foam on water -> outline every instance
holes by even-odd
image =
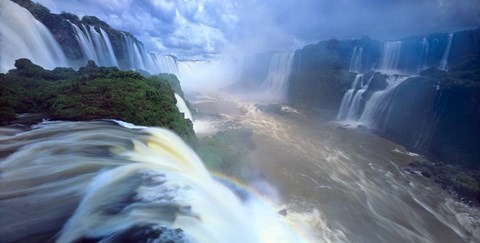
[[[108,121],[92,122],[44,122],[30,131],[1,136],[0,151],[7,154],[0,162],[1,176],[0,206],[9,210],[0,210],[3,225],[0,231],[0,241],[9,242],[21,240],[46,239],[58,233],[57,242],[71,242],[83,239],[110,240],[119,235],[124,235],[136,227],[163,227],[174,231],[193,242],[300,242],[309,240],[290,222],[277,213],[277,209],[265,196],[232,179],[228,180],[245,192],[246,197],[240,197],[225,184],[210,175],[197,155],[175,134],[165,129],[143,127],[119,121],[120,126]]]

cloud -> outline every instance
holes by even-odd
[[[374,38],[389,39],[434,32],[447,32],[480,25],[480,5],[478,0],[309,0],[173,0],[66,0],[59,1],[37,0],[55,12],[66,11],[82,15],[94,15],[108,22],[115,28],[131,32],[144,42],[149,49],[166,54],[173,54],[186,59],[208,59],[214,57],[227,50],[233,50],[235,46],[237,52],[245,54],[258,51],[275,49],[279,50],[295,48],[304,43],[310,43],[329,38],[355,38],[368,35]]]

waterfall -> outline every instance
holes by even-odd
[[[0,72],[5,72],[14,67],[15,60],[22,58],[28,58],[33,62],[45,68],[50,69],[61,66],[69,66],[61,48],[47,28],[33,17],[29,11],[10,1],[0,0],[1,7],[0,24]],[[179,76],[179,71],[176,59],[169,55],[163,55],[148,53],[141,42],[138,41],[133,37],[122,32],[123,49],[122,52],[124,59],[120,62],[115,53],[108,33],[102,28],[82,24],[78,25],[69,21],[76,39],[78,43],[85,61],[92,60],[99,66],[114,66],[126,70],[143,70],[152,74],[165,73],[170,73]]]
[[[122,37],[126,62],[126,69],[133,70],[143,70],[149,72],[150,74],[167,73],[174,74],[179,76],[179,69],[175,58],[169,55],[161,55],[153,53],[148,53],[144,46],[133,37],[122,32]]]
[[[453,33],[450,33],[448,37],[448,43],[446,47],[445,51],[440,63],[439,69],[443,71],[448,71],[448,59],[452,42],[453,37]]]
[[[364,94],[368,89],[369,86],[375,75],[374,72],[365,85],[363,75],[364,74],[357,74],[353,83],[351,87],[344,95],[342,99],[341,104],[337,116],[337,120],[344,120],[352,122],[357,120],[362,110],[362,104],[365,98]]]
[[[179,76],[185,78],[195,73],[196,69],[198,69],[203,63],[199,61],[182,61],[178,62],[178,68]]]
[[[353,83],[352,84],[351,88],[346,92],[342,99],[339,111],[337,115],[337,119],[342,119],[347,118],[347,116],[350,106],[351,105],[353,96],[359,85],[363,80],[363,74],[357,74]]]
[[[179,95],[175,93],[175,97],[177,102],[176,101],[177,108],[178,108],[180,112],[184,114],[185,119],[190,119],[193,123],[193,117],[190,110],[187,105],[184,99]]]
[[[355,121],[359,118],[358,117],[360,114],[362,106],[362,102],[364,101],[364,94],[368,89],[370,83],[373,79],[375,75],[375,73],[374,72],[366,84],[364,84],[363,76],[360,78],[358,78],[362,81],[359,81],[360,87],[360,89],[356,91],[356,92],[351,100],[350,104],[349,104],[345,119],[348,121]]]
[[[74,30],[75,36],[79,44],[79,45],[84,57],[88,60],[92,60],[98,63],[98,57],[97,57],[95,49],[92,42],[91,41],[82,31],[79,27],[72,23],[70,23]]]
[[[8,0],[0,0],[0,72],[4,73],[13,68],[15,60],[22,58],[29,58],[32,62],[51,70],[56,67],[68,65],[67,61],[61,48],[47,28],[41,23],[33,17],[29,11],[21,7],[17,4]]]
[[[421,43],[421,48],[420,61],[418,70],[420,71],[427,68],[429,51],[429,44],[427,39],[425,38],[424,37]]]
[[[352,72],[358,73],[361,71],[362,65],[362,60],[363,48],[355,46],[354,49],[351,59],[350,64],[349,71]]]
[[[108,35],[103,29],[99,28],[101,33],[102,39],[103,41],[104,39],[104,44],[106,45],[108,56],[113,67],[114,66],[118,66],[117,58],[115,56],[112,45],[110,39]]]
[[[383,45],[382,52],[380,62],[380,69],[381,71],[386,73],[390,73],[398,71],[398,66],[401,52],[402,42],[403,41],[387,41],[383,43]]]
[[[85,60],[93,60],[97,65],[102,66],[114,66],[118,67],[118,62],[116,57],[109,37],[107,33],[101,28],[99,28],[100,33],[96,30],[94,26],[89,26],[81,25],[82,29],[75,24],[70,22],[74,32],[77,42],[78,42]]]
[[[1,175],[0,180],[0,204],[5,210],[1,210],[0,242],[45,242],[54,240],[61,243],[87,241],[117,242],[121,240],[139,242],[302,242],[307,240],[291,226],[288,217],[281,217],[272,205],[247,186],[224,177],[212,177],[195,152],[176,135],[166,129],[141,127],[118,121],[123,127],[107,121],[90,122],[43,122],[30,131],[5,130],[0,137],[0,153],[4,155],[0,160]]]
[[[161,70],[162,73],[168,73],[177,75],[177,78],[179,75],[179,70],[177,62],[175,58],[175,57],[168,55],[163,55],[155,54],[151,53],[152,57],[154,61],[155,67],[157,70]]]
[[[124,48],[124,57],[126,60],[126,69],[136,69],[135,67],[135,63],[133,51],[133,47],[132,38],[128,38],[126,34],[122,32],[121,32]]]
[[[163,55],[148,53],[142,44],[134,39],[133,37],[122,32],[123,48],[122,52],[124,59],[121,68],[125,70],[143,70],[149,72],[150,74],[167,73],[178,75],[178,70],[177,63],[174,57],[167,55]],[[93,60],[100,66],[113,66],[120,67],[119,62],[114,52],[108,33],[101,28],[97,31],[95,27],[82,25],[82,29],[71,22],[77,40],[81,48],[83,54],[86,60]]]
[[[380,120],[387,121],[389,116],[390,100],[393,98],[394,92],[399,85],[409,78],[408,76],[391,75],[386,79],[387,84],[386,88],[372,94],[369,98],[365,100],[365,94],[376,73],[374,73],[367,82],[366,84],[364,83],[363,74],[357,74],[351,87],[343,96],[337,116],[337,120],[343,120],[349,122],[358,122],[363,125],[372,129],[382,129],[383,125],[378,122]]]
[[[360,123],[370,128],[375,129],[383,129],[383,125],[379,124],[379,120],[387,121],[390,113],[390,100],[393,98],[394,92],[399,85],[409,78],[408,76],[391,75],[387,79],[387,87],[383,90],[375,92],[367,101],[364,109],[359,119]]]
[[[106,35],[106,39],[104,39],[102,35],[98,33],[94,26],[88,26],[90,37],[92,38],[99,61],[98,65],[103,66],[118,66],[116,59],[110,44],[110,49],[109,51],[107,42],[110,43],[110,41],[108,37],[108,35]]]
[[[267,76],[261,85],[261,89],[271,98],[282,100],[286,98],[287,91],[288,87],[288,81],[292,68],[294,52],[286,52],[284,53],[277,53],[273,55],[270,62]]]

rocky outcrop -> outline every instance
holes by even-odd
[[[420,76],[407,80],[398,87],[388,106],[390,112],[388,116],[375,118],[378,124],[383,124],[376,130],[381,134],[412,149],[426,153],[440,160],[452,162],[470,167],[478,167],[480,159],[480,104],[480,81],[478,74],[480,70],[480,65],[478,69],[467,76],[464,71],[454,71],[447,73],[429,69]]]

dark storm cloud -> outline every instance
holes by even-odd
[[[227,50],[235,49],[240,52],[273,49],[290,49],[303,44],[330,38],[355,38],[367,35],[375,38],[388,39],[434,32],[448,32],[480,25],[480,0],[308,0],[266,0],[262,1],[252,0],[177,0],[57,0],[38,0],[55,12],[67,11],[82,15],[95,15],[105,20],[115,28],[131,32],[141,39],[149,49],[164,53],[170,53],[187,58],[209,58]]]

